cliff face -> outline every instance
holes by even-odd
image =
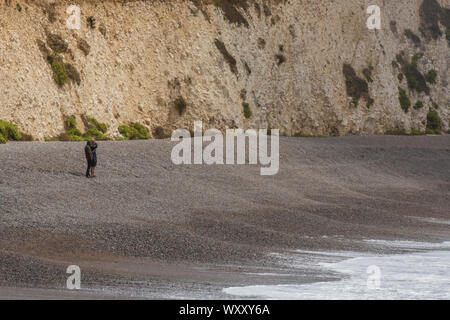
[[[170,134],[172,129],[184,127],[192,128],[194,120],[202,120],[205,127],[279,128],[283,135],[308,134],[384,133],[391,130],[424,130],[429,109],[436,109],[442,120],[442,130],[449,130],[450,110],[448,75],[449,45],[448,41],[449,19],[448,1],[422,0],[341,0],[250,1],[240,0],[203,1],[45,1],[5,0],[0,3],[0,119],[16,123],[22,132],[30,134],[37,140],[55,136],[64,131],[63,116],[86,114],[108,124],[110,137],[118,136],[118,125],[137,121],[147,126],[154,135]],[[373,3],[381,7],[382,30],[367,30],[367,7]],[[66,27],[67,9],[73,3],[81,8],[81,30],[71,30]],[[404,90],[412,104],[402,109],[399,100],[400,88]],[[243,106],[247,104],[252,114],[249,118],[244,117]]]

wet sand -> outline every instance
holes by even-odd
[[[399,136],[382,136],[323,138],[280,138],[280,172],[275,176],[260,176],[259,166],[218,166],[196,165],[175,166],[171,163],[170,153],[174,143],[166,140],[115,142],[99,142],[97,178],[85,179],[84,143],[9,143],[0,147],[0,298],[49,298],[53,296],[63,298],[115,297],[126,298],[223,298],[222,287],[262,283],[306,283],[321,280],[335,280],[338,276],[308,269],[296,270],[281,266],[269,253],[296,249],[313,250],[333,250],[374,251],[363,239],[407,240],[437,242],[450,240],[450,228],[448,224],[432,222],[450,219],[450,135],[413,137]],[[82,286],[86,291],[75,293],[64,290],[67,278],[66,267],[72,263],[82,268]]]

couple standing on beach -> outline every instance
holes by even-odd
[[[97,157],[96,150],[98,146],[95,140],[94,139],[92,140],[87,142],[86,146],[85,147],[85,154],[87,161],[87,166],[86,177],[89,178],[89,177],[94,178],[95,176],[95,168],[97,164]]]

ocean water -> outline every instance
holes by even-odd
[[[450,299],[450,242],[438,243],[425,243],[406,241],[391,241],[370,240],[366,243],[380,249],[400,249],[405,253],[399,254],[380,255],[349,252],[330,252],[296,251],[290,258],[284,257],[292,267],[304,268],[306,262],[309,266],[327,273],[335,273],[341,276],[341,280],[337,281],[319,282],[308,284],[259,285],[223,288],[223,292],[234,297],[266,299],[400,299]]]

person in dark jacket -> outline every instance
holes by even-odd
[[[95,168],[97,164],[97,157],[96,150],[98,146],[95,140],[94,139],[90,141],[90,148],[92,153],[91,170],[91,177],[94,178],[95,176]]]
[[[91,175],[91,170],[93,159],[93,153],[91,147],[91,141],[88,141],[85,147],[85,154],[87,162],[87,167],[86,176],[88,179]]]

